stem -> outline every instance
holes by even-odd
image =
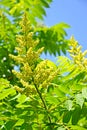
[[[49,116],[47,107],[45,102],[43,98],[41,93],[38,88],[36,84],[35,87],[40,98],[46,111],[48,115],[48,119],[50,124],[52,124],[50,116]],[[52,129],[52,126],[51,127]]]

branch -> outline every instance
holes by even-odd
[[[41,93],[38,88],[36,84],[35,87],[40,98],[46,111],[48,115],[48,119],[50,124],[52,124],[51,118],[50,118],[46,104],[43,98]],[[51,125],[51,130],[53,128]]]

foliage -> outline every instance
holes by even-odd
[[[0,38],[0,52],[2,52],[0,56],[0,76],[1,78],[6,77],[8,80],[13,81],[12,69],[14,68],[16,64],[9,58],[9,53],[16,55],[15,48],[16,44],[17,44],[16,40],[16,36],[19,32],[20,28],[19,24],[18,24],[24,12],[26,12],[28,18],[31,22],[33,26],[34,36],[34,37],[36,40],[38,36],[40,42],[39,43],[37,47],[38,48],[44,47],[45,48],[44,51],[45,53],[49,52],[52,56],[52,54],[55,55],[60,54],[61,50],[64,54],[66,54],[66,50],[68,47],[68,42],[69,41],[65,40],[65,36],[67,35],[64,29],[69,27],[70,26],[64,23],[61,23],[48,28],[49,27],[44,26],[39,23],[40,20],[43,20],[44,16],[46,16],[46,13],[45,8],[49,8],[52,1],[52,0],[14,0],[0,0]]]
[[[86,57],[87,51],[82,52],[81,47],[76,40],[72,36],[68,43],[68,47],[67,44],[67,42],[64,37],[67,33],[63,29],[69,26],[64,23],[58,24],[48,28],[46,26],[40,27],[34,27],[34,23],[31,19],[32,25],[28,19],[28,9],[24,8],[26,10],[21,21],[18,26],[18,21],[20,21],[16,18],[22,15],[20,14],[24,12],[23,8],[17,8],[20,4],[21,0],[16,2],[15,6],[12,5],[16,0],[11,1],[9,0],[8,2],[4,0],[5,1],[0,1],[3,6],[6,6],[5,13],[1,13],[0,21],[1,25],[0,40],[0,52],[1,50],[0,59],[1,59],[0,66],[0,129],[3,130],[63,130],[79,130],[77,129],[86,130],[87,128],[87,59]],[[72,60],[65,56],[58,56],[57,62],[56,64],[49,60],[43,60],[40,56],[43,51],[56,55],[56,53],[60,53],[61,49],[65,54],[65,49],[67,48],[71,56]],[[6,13],[8,14],[9,10],[12,14],[15,20],[14,23],[7,17]],[[41,7],[48,7],[50,0],[47,3],[43,0],[41,1],[46,3],[42,4],[41,3]],[[56,41],[61,48],[58,50],[56,43]],[[29,2],[35,4],[36,0]],[[52,41],[48,48],[49,41]],[[29,1],[27,1],[22,5],[26,6],[24,5]],[[57,49],[52,50],[54,46]],[[63,49],[66,44],[67,47]],[[50,34],[50,40],[48,39]],[[29,8],[32,6],[30,4]]]
[[[44,51],[46,55],[48,51],[51,55],[53,54],[54,56],[59,55],[61,55],[61,52],[65,54],[66,54],[66,50],[67,50],[69,46],[68,45],[68,40],[65,39],[65,36],[67,36],[67,34],[65,30],[64,29],[71,27],[67,24],[63,23],[58,23],[60,24],[57,24],[53,26],[48,28],[49,27],[44,26],[40,26],[35,28],[35,37],[38,37],[40,41],[40,45],[39,43],[37,47],[40,48],[44,46]],[[50,48],[49,46],[50,44]]]
[[[49,8],[49,4],[53,1],[51,0],[37,0],[39,1],[35,0],[31,1],[33,0],[25,0],[27,1],[21,0],[15,0],[9,1],[11,0],[5,1],[7,0],[1,0],[0,3],[1,7],[1,11],[5,12],[6,14],[13,17],[13,21],[18,21],[21,17],[22,14],[26,11],[28,15],[31,22],[35,24],[36,22],[36,18],[43,19],[43,16],[46,16],[46,13],[44,8]]]
[[[19,71],[15,70],[12,71],[15,75],[17,78],[13,87],[12,86],[8,81],[4,79],[0,79],[1,86],[0,89],[0,98],[1,104],[0,102],[1,108],[0,115],[1,119],[0,124],[2,130],[7,129],[29,129],[34,130],[39,129],[48,130],[52,129],[59,130],[65,129],[63,130],[74,129],[81,129],[86,130],[87,126],[86,127],[87,120],[86,122],[87,115],[86,113],[87,109],[87,105],[86,101],[87,99],[86,76],[86,58],[83,57],[86,55],[86,51],[82,53],[81,51],[81,47],[78,47],[78,44],[76,40],[72,37],[70,41],[70,46],[71,46],[69,51],[74,59],[75,60],[71,60],[66,57],[60,56],[59,55],[57,65],[48,60],[43,60],[39,57],[44,48],[37,49],[37,47],[39,43],[38,38],[37,40],[33,40],[34,32],[32,32],[32,28],[29,23],[25,14],[21,23],[20,22],[21,30],[19,33],[16,37],[17,43],[18,43],[17,47],[15,47],[17,54],[18,55],[14,55],[10,54],[9,56],[16,61],[19,66],[20,66]]]

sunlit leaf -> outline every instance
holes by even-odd
[[[82,91],[82,95],[86,100],[87,98],[87,88],[83,88]]]
[[[73,100],[68,100],[65,102],[65,106],[69,112],[72,108],[72,104],[73,106],[72,101]]]
[[[80,105],[81,109],[82,107],[84,102],[84,98],[83,98],[82,94],[77,94],[76,97],[76,103]]]
[[[8,95],[15,94],[15,90],[12,88],[8,88],[8,89],[3,91],[3,92],[0,93],[0,100],[5,99]]]
[[[14,126],[20,126],[24,123],[24,119],[19,119],[15,124]]]
[[[58,130],[66,130],[66,128],[60,127],[58,128],[56,129]]]

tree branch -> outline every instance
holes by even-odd
[[[49,122],[51,124],[52,124],[51,118],[50,118],[46,104],[43,98],[41,93],[38,88],[36,84],[35,87],[40,98],[42,102],[46,112],[47,112],[48,116],[47,114]],[[53,128],[51,125],[51,129]]]

